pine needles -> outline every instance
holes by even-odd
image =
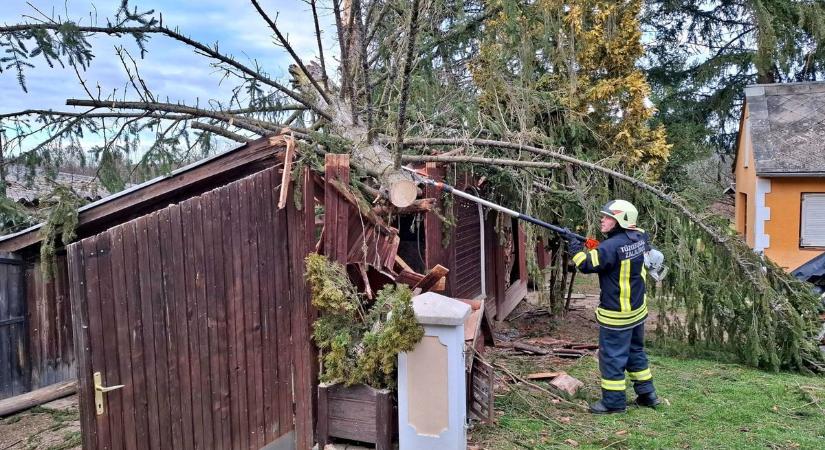
[[[328,260],[323,256],[313,253],[306,257],[306,277],[311,287],[313,305],[322,312],[313,325],[313,337],[319,350],[319,359],[321,364],[320,381],[330,383],[341,382],[347,385],[362,383],[377,388],[394,387],[396,382],[396,365],[398,353],[412,350],[423,336],[423,327],[416,321],[412,305],[412,291],[404,285],[386,287],[378,292],[375,302],[368,306],[350,281],[343,266]]]

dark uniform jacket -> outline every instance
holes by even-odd
[[[600,243],[596,250],[574,249],[573,261],[582,273],[598,273],[601,289],[600,304],[596,312],[598,323],[607,328],[619,330],[632,328],[643,322],[648,316],[645,289],[646,269],[644,265],[644,252],[649,249],[647,234],[642,231],[628,230],[617,228],[609,234],[607,239]]]

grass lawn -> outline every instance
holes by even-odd
[[[660,398],[666,401],[656,410],[633,407],[625,414],[606,416],[594,416],[563,404],[553,404],[548,395],[521,385],[511,385],[500,388],[496,398],[498,423],[492,426],[479,426],[471,432],[472,442],[484,449],[544,449],[573,447],[600,449],[680,448],[723,449],[783,448],[825,449],[825,377],[812,377],[783,373],[768,373],[733,364],[725,364],[704,360],[670,358],[652,354],[651,367]],[[566,370],[586,384],[576,402],[593,401],[599,398],[597,361],[588,356]],[[511,361],[497,360],[519,374],[525,374],[533,368],[522,360],[517,364]],[[628,391],[629,402],[634,396],[631,387]]]

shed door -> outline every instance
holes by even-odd
[[[27,339],[26,305],[24,291],[24,271],[23,262],[4,253],[0,253],[0,399],[2,399],[29,392],[30,388],[30,376]]]
[[[313,410],[304,399],[293,406],[293,399],[310,387],[309,372],[300,372],[309,345],[306,333],[296,329],[306,323],[301,263],[304,253],[290,252],[294,209],[277,210],[277,170],[269,169],[237,182],[121,225],[69,246],[68,257],[77,353],[84,449],[226,449],[295,448],[293,407],[301,411]],[[95,387],[109,391],[95,396]]]

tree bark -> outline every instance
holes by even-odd
[[[71,380],[55,384],[20,395],[2,400],[0,400],[0,417],[7,416],[32,407],[73,394],[77,392],[77,380]]]

